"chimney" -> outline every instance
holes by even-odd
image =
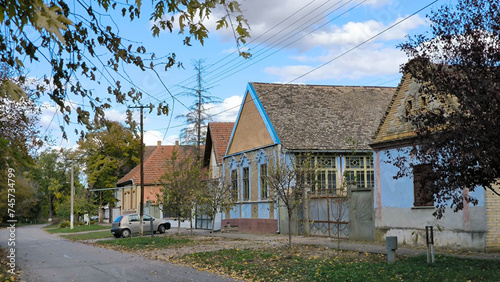
[[[161,141],[157,141],[157,147],[161,147]]]
[[[177,139],[175,142],[175,146],[179,146],[179,141]]]

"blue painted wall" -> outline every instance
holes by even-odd
[[[403,177],[396,180],[394,177],[398,172],[398,168],[388,162],[386,151],[380,151],[380,181],[382,189],[381,198],[382,207],[407,208],[413,207],[414,196],[413,195],[413,178],[407,177]],[[470,193],[471,196],[476,198],[479,201],[477,206],[484,206],[484,189],[480,188],[476,188],[476,191]],[[401,153],[395,149],[388,150],[392,156],[400,155]]]

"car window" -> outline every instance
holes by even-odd
[[[143,221],[150,221],[151,219],[152,218],[148,215],[143,215]]]
[[[139,219],[138,215],[130,215],[129,218],[129,222],[139,221]]]
[[[116,223],[120,222],[123,217],[124,216],[120,216],[116,218],[114,222]]]

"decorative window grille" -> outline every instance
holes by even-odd
[[[242,182],[243,180],[243,199],[244,201],[248,201],[250,198],[250,184],[249,173],[249,169],[250,168],[246,167],[244,168],[243,169],[243,177]]]
[[[262,201],[263,200],[268,199],[269,195],[268,194],[268,189],[267,176],[268,172],[267,168],[267,164],[261,164],[260,167],[260,181],[261,193],[260,197]]]

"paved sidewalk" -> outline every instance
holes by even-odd
[[[267,243],[271,245],[276,244],[288,243],[288,234],[256,234],[236,232],[215,232],[214,236],[263,242]],[[355,242],[347,240],[341,240],[340,245],[340,249],[343,250],[383,254],[387,254],[385,244],[374,242]],[[338,244],[336,239],[327,237],[314,237],[292,236],[292,244],[309,245],[316,245],[336,249]],[[435,247],[436,254],[444,254],[462,257],[478,258],[483,259],[500,259],[500,253],[492,253],[459,251]],[[412,256],[427,254],[426,248],[422,246],[415,247],[411,246],[403,246],[399,245],[395,255],[400,256]],[[210,230],[203,230],[195,229],[192,234],[206,236],[211,236]],[[190,230],[182,230],[188,234],[189,234]]]

